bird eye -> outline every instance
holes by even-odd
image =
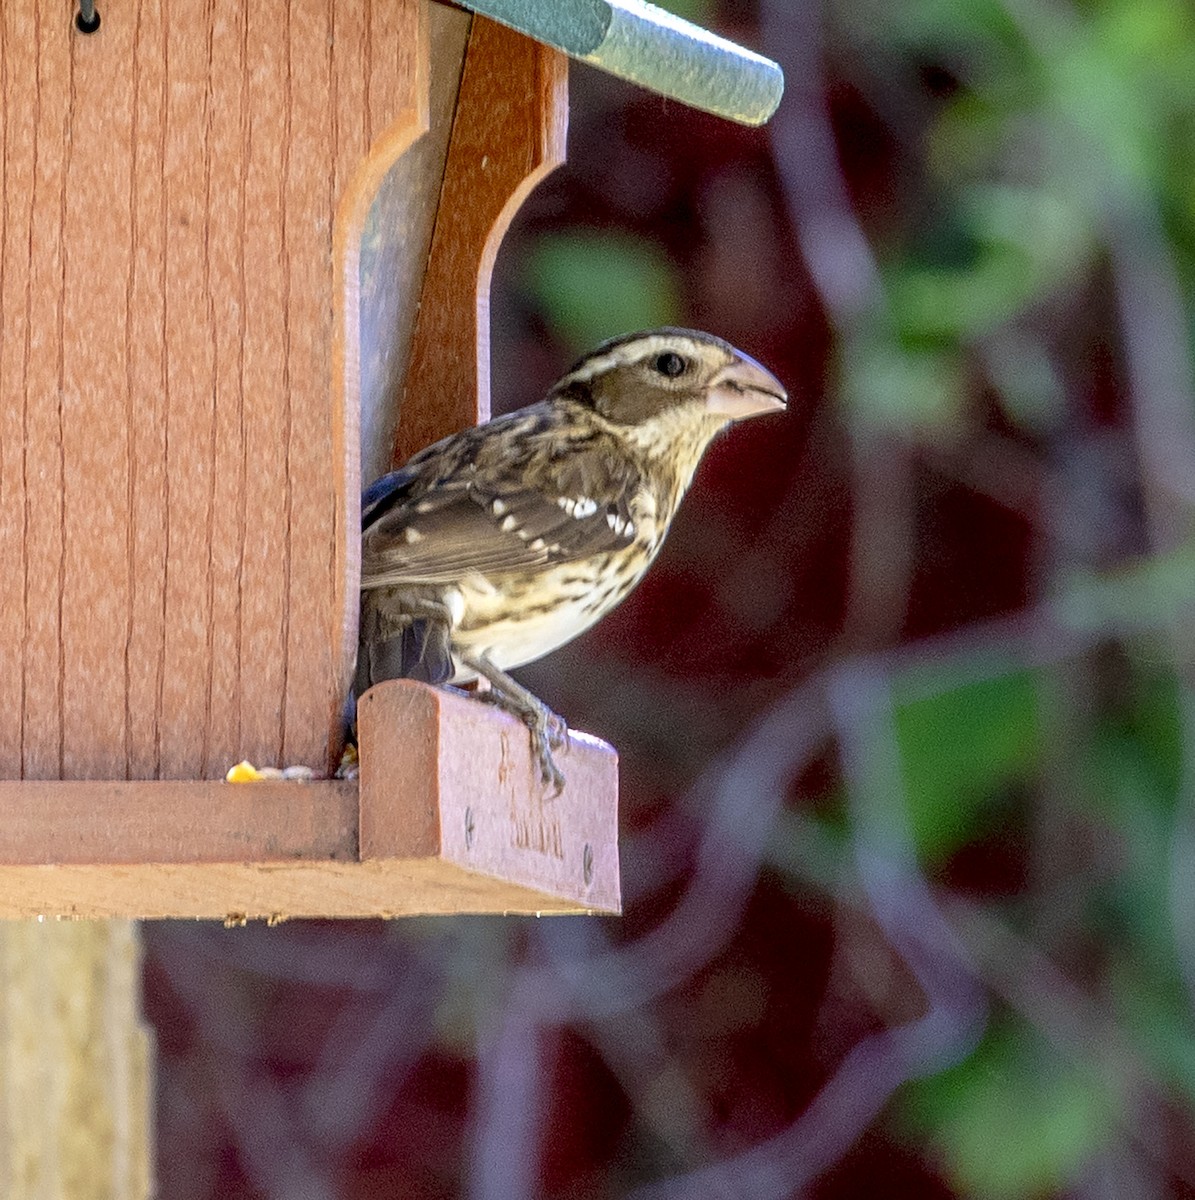
[[[660,374],[673,379],[678,376],[685,370],[686,364],[684,359],[674,352],[666,352],[659,355],[654,362],[654,367]]]

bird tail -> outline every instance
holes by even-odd
[[[372,685],[387,679],[408,678],[432,684],[446,683],[455,673],[449,646],[449,628],[444,623],[422,617],[414,618],[397,629],[381,620],[367,593],[362,607],[360,636],[354,693],[359,696]]]

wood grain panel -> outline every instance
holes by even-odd
[[[0,60],[4,73],[0,80],[5,102],[0,105],[0,140],[5,146],[0,162],[0,396],[24,395],[31,333],[28,320],[30,273],[28,266],[31,240],[34,165],[30,128],[35,124],[36,62],[32,54],[14,55],[12,47],[20,31],[12,6],[0,5]],[[23,768],[23,730],[25,711],[26,576],[29,560],[25,546],[28,512],[25,501],[26,491],[28,409],[24,403],[0,402],[0,560],[4,565],[0,611],[0,649],[0,776],[18,778]],[[19,271],[10,265],[19,261],[25,264]],[[26,131],[17,137],[18,125]]]
[[[132,0],[106,10],[98,34],[77,34],[69,6],[54,0],[5,0],[0,9],[0,542],[0,774],[8,778],[202,778],[220,775],[233,760],[325,762],[353,652],[356,473],[356,245],[371,197],[387,167],[421,133],[426,121],[426,17],[424,0],[229,0]]]
[[[129,583],[129,606],[125,619],[124,719],[126,763],[114,777],[153,778],[158,774],[161,757],[161,703],[166,673],[165,603],[169,485],[167,477],[167,361],[164,354],[166,315],[165,251],[166,243],[165,194],[161,155],[166,132],[166,30],[161,5],[139,5],[133,23],[131,90],[133,102],[129,133],[133,157],[126,185],[131,258],[126,267],[123,409],[129,432],[127,515],[129,530],[124,567]],[[112,34],[110,20],[102,36]]]
[[[264,780],[250,784],[230,784],[220,781],[25,781],[0,781],[0,805],[4,826],[0,844],[0,864],[19,865],[231,862],[350,861],[357,859],[358,789],[353,782],[333,780],[306,782]]]
[[[152,1036],[141,1015],[141,956],[137,930],[130,922],[24,922],[8,922],[0,928],[0,1109],[0,1194],[7,1200],[40,1200],[52,1196],[77,1200],[149,1200],[154,1195],[152,1142],[153,1106]]]
[[[125,703],[109,703],[107,698],[124,697],[125,642],[131,585],[127,569],[130,398],[125,383],[126,270],[94,270],[95,247],[104,247],[115,262],[127,264],[133,251],[127,202],[118,207],[105,203],[109,180],[129,180],[132,160],[130,139],[112,136],[111,130],[131,127],[132,89],[110,89],[110,55],[131,58],[134,31],[128,22],[115,21],[108,48],[82,37],[55,37],[49,10],[41,13],[49,39],[70,48],[67,130],[62,167],[62,275],[59,285],[62,320],[54,338],[62,361],[59,394],[63,504],[59,634],[62,659],[59,682],[62,703],[60,773],[115,777],[125,772]],[[111,636],[96,637],[97,630],[111,631]],[[104,103],[88,102],[103,95]]]
[[[399,399],[408,365],[423,278],[429,255],[472,18],[464,11],[433,2],[429,7],[429,129],[388,172],[378,189],[362,233],[359,272],[361,324],[359,365],[361,482],[371,482],[391,468]],[[458,306],[471,304],[468,292],[453,299]]]
[[[64,350],[63,287],[65,180],[71,76],[70,41],[65,38],[40,36],[49,20],[48,5],[28,30],[18,20],[6,40],[6,71],[20,81],[8,124],[10,140],[29,148],[31,167],[28,191],[21,199],[29,207],[29,242],[24,255],[4,264],[4,271],[24,274],[26,307],[20,395],[24,405],[23,440],[23,515],[25,559],[21,599],[25,615],[23,640],[12,650],[23,651],[21,666],[23,691],[23,770],[32,775],[57,775],[62,767],[64,668],[60,635],[63,615],[63,553],[64,490],[62,378]],[[11,9],[3,4],[6,22]]]

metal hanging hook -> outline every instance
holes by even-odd
[[[75,19],[76,28],[82,33],[88,34],[96,32],[100,25],[100,16],[95,6],[95,0],[79,0],[79,11]]]

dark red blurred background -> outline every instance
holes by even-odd
[[[1101,592],[1107,569],[1169,564],[1186,596],[1173,510],[1150,496],[1187,493],[1147,469],[1150,437],[1184,448],[1184,424],[1154,430],[1136,363],[1165,359],[1165,340],[1134,346],[1134,298],[1171,268],[1185,313],[1191,197],[1173,179],[1191,161],[1191,25],[1178,4],[869,4],[689,4],[696,19],[783,62],[789,92],[769,128],[743,129],[575,65],[568,162],[531,196],[503,246],[493,286],[495,412],[536,400],[577,354],[602,336],[664,321],[713,330],[773,368],[790,390],[789,412],[736,428],[711,450],[658,563],[636,593],[597,629],[519,676],[573,724],[613,742],[621,755],[624,917],[544,920],[473,918],[246,927],[147,925],[146,1006],[159,1038],[159,1193],[170,1200],[421,1197],[1020,1197],[1193,1195],[1191,1098],[1195,1069],[1180,935],[1171,943],[1164,893],[1179,819],[1185,639],[1174,602],[1135,607],[1148,582]],[[1134,81],[1150,57],[1169,84],[1141,97]],[[1143,251],[1131,232],[1144,211],[1161,222]],[[1126,94],[1145,114],[1115,142]]]

